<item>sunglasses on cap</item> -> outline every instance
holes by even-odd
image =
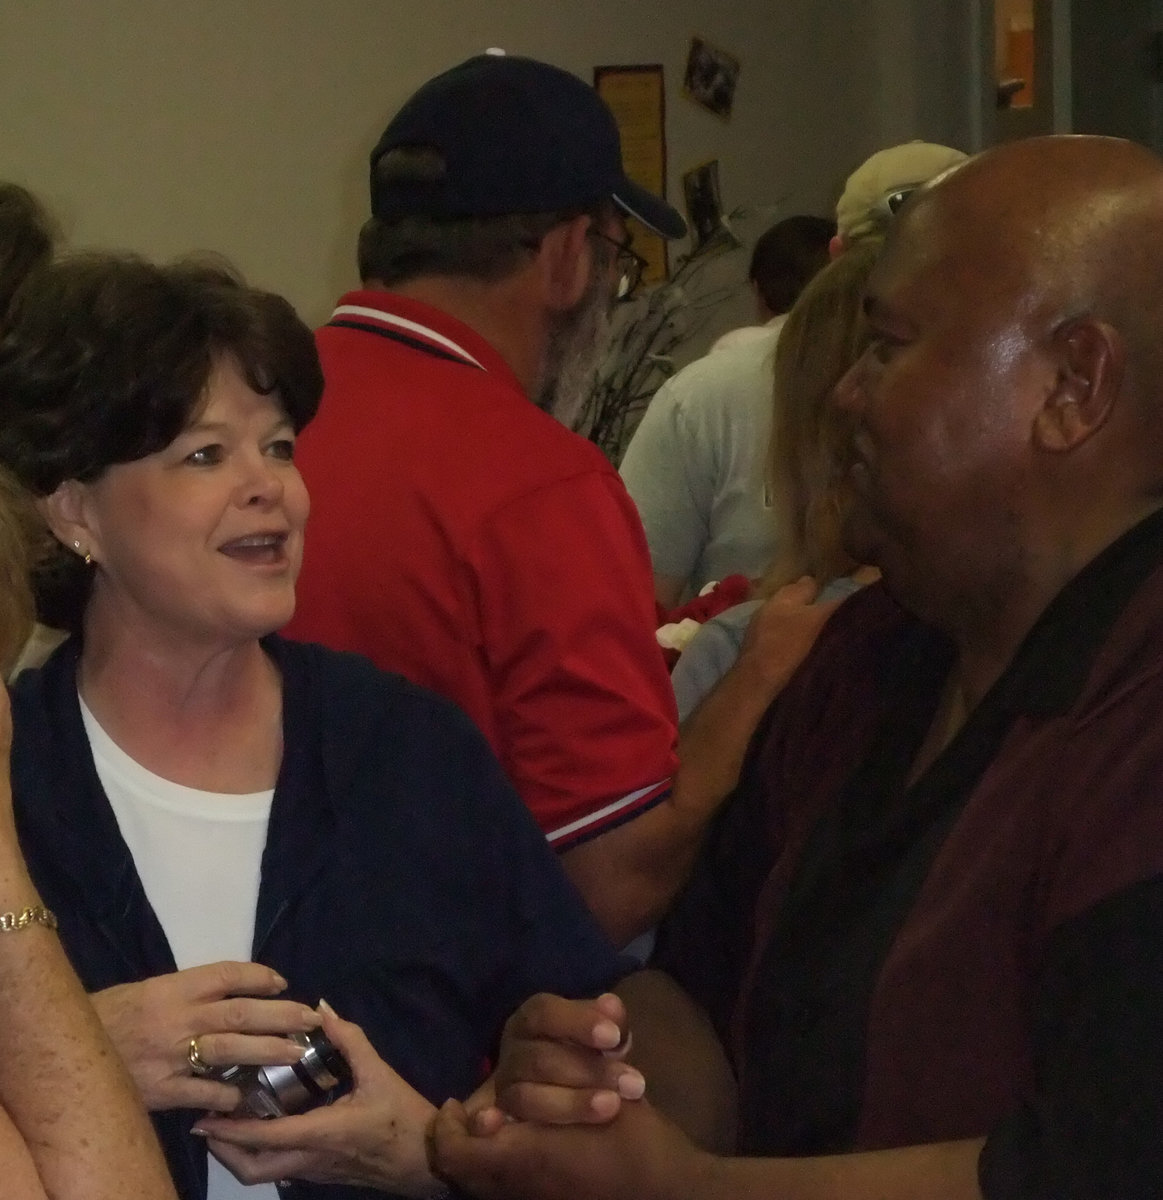
[[[897,213],[907,200],[921,185],[919,183],[905,186],[886,193],[877,203],[876,207],[884,216],[891,217]]]

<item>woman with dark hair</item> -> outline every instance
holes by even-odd
[[[58,913],[65,946],[155,1119],[178,1187],[185,1200],[241,1195],[229,1175],[189,1133],[200,1111],[232,1112],[240,1092],[214,1075],[236,1064],[292,1065],[304,1052],[293,1039],[320,1025],[351,1063],[356,1089],[327,1112],[287,1118],[286,1130],[311,1130],[311,1118],[326,1116],[328,1146],[272,1159],[211,1143],[243,1176],[271,1180],[265,1164],[323,1185],[287,1184],[296,1200],[360,1195],[356,1184],[419,1197],[434,1191],[422,1138],[436,1102],[474,1090],[508,1013],[536,990],[595,995],[618,975],[615,959],[477,732],[454,706],[354,657],[285,641],[272,634],[291,617],[309,500],[292,459],[296,434],[314,414],[323,387],[312,336],[283,299],[250,289],[219,265],[158,267],[130,258],[96,257],[55,264],[29,281],[0,342],[0,458],[34,493],[61,550],[51,584],[74,634],[41,669],[23,673],[13,691],[15,796],[21,835],[39,891]],[[391,530],[368,529],[368,554],[384,554]],[[312,1008],[323,995],[359,1027]],[[272,1181],[245,1195],[274,1197]]]

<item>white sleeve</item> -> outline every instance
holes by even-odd
[[[685,580],[691,576],[709,540],[711,510],[714,494],[714,465],[703,461],[710,448],[707,438],[698,436],[684,407],[684,371],[659,388],[629,444],[619,470],[642,520],[655,573]]]

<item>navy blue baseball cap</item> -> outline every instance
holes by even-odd
[[[612,113],[594,89],[566,70],[528,58],[492,53],[476,56],[427,82],[407,101],[388,126],[371,155],[371,205],[373,216],[384,219],[410,215],[455,217],[547,212],[587,205],[608,197],[623,211],[668,239],[685,236],[686,223],[675,208],[626,177],[622,162],[619,133]],[[446,170],[435,180],[399,182],[382,178],[376,170],[380,159],[392,149],[427,146],[442,154]]]

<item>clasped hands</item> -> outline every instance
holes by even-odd
[[[544,994],[529,999],[507,1024],[496,1074],[491,1081],[495,1093],[491,1102],[479,1094],[463,1105],[451,1099],[441,1108],[432,1127],[432,1161],[436,1172],[484,1200],[657,1200],[697,1194],[697,1181],[713,1169],[715,1161],[649,1105],[644,1076],[624,1058],[631,1045],[624,1006],[618,996],[609,993],[591,1001],[570,1001]]]
[[[509,1135],[515,1129],[558,1131],[597,1126],[614,1120],[624,1101],[640,1099],[646,1086],[641,1074],[624,1060],[626,1016],[622,1002],[613,994],[578,1003],[542,994],[531,999],[507,1022],[496,1072],[464,1105],[450,1101],[440,1113],[381,1059],[359,1028],[323,1009],[323,1028],[347,1059],[353,1075],[353,1090],[331,1106],[268,1122],[209,1116],[200,1119],[194,1131],[208,1137],[210,1148],[245,1184],[289,1178],[372,1187],[415,1197],[431,1196],[443,1190],[442,1176],[462,1183],[483,1196],[521,1193],[506,1183],[495,1190],[475,1179],[476,1169],[466,1161],[475,1147],[511,1154]],[[525,1172],[517,1155],[509,1168],[516,1174]],[[457,1139],[464,1140],[468,1154],[454,1152]],[[536,1187],[527,1192],[532,1197],[544,1194]]]
[[[547,1125],[599,1124],[613,1120],[625,1100],[640,1100],[647,1086],[643,1075],[625,1060],[632,1043],[624,1004],[619,997],[609,992],[591,1001],[574,1001],[543,993],[528,999],[507,1022],[491,1090],[478,1093],[463,1107],[468,1128],[475,1135],[494,1134],[506,1121],[517,1120]]]

